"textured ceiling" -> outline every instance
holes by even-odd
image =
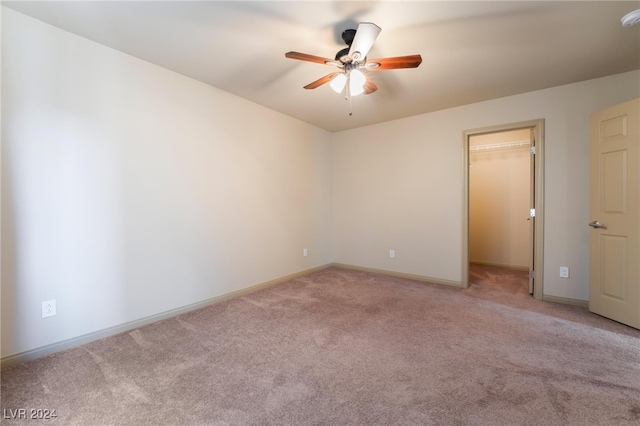
[[[497,2],[373,1],[283,1],[234,2],[208,1],[79,2],[75,1],[18,2],[2,1],[3,5],[89,39],[193,78],[330,131],[337,131],[476,102],[624,72],[640,68],[640,24],[626,29],[619,23],[623,15],[640,7],[640,1]],[[376,93],[353,97],[353,116],[348,116],[349,104],[326,85],[314,90],[303,90],[303,86],[334,70],[329,66],[286,59],[284,53],[291,50],[330,58],[344,46],[340,36],[344,29],[355,28],[362,21],[375,23],[383,29],[369,54],[370,58],[420,54],[424,60],[419,68],[371,72],[370,77],[380,89]]]

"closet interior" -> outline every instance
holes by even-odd
[[[476,264],[528,270],[532,267],[530,224],[531,186],[533,178],[531,171],[531,128],[470,136],[469,141],[469,263]]]

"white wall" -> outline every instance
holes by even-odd
[[[528,219],[532,205],[531,200],[531,179],[530,168],[531,156],[529,147],[530,129],[470,136],[469,147],[524,141],[528,145],[517,147],[474,151],[470,149],[469,162],[469,262],[475,263],[504,266],[528,270],[532,263],[530,239],[531,223]]]
[[[464,106],[333,134],[333,257],[335,262],[425,276],[445,281],[461,282],[463,185],[463,131],[541,118],[545,119],[545,191],[544,294],[588,301],[589,171],[589,138],[588,121],[590,113],[640,96],[640,71],[636,71],[608,77]],[[560,279],[558,273],[560,265],[571,267],[571,279]],[[396,249],[396,259],[388,258],[389,249]]]
[[[319,129],[185,77],[89,41],[3,8],[2,26],[2,356],[19,353],[184,306],[331,262],[330,134]],[[58,315],[41,320],[41,301],[57,299]],[[309,248],[309,257],[302,257],[302,248]]]
[[[586,300],[588,296],[588,113],[640,96],[640,75],[638,71],[417,116],[339,133],[331,134],[216,89],[2,8],[2,356],[22,352],[174,309],[334,261],[457,282],[461,281],[462,165],[463,130],[539,118],[546,119],[545,294]],[[56,298],[59,315],[44,320],[40,318],[41,301]],[[560,264],[573,268],[569,281],[556,277]],[[388,258],[388,249],[396,249],[396,259]],[[301,257],[302,247],[309,247],[309,257]]]

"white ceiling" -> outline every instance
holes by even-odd
[[[172,1],[115,2],[81,1],[2,1],[3,5],[89,39],[193,78],[330,131],[338,131],[393,119],[619,73],[640,68],[640,26],[625,28],[619,22],[623,15],[640,7],[640,1],[499,2],[373,1],[253,1]],[[329,66],[287,59],[283,55],[290,50],[331,58],[344,46],[339,34],[363,21],[376,23],[383,29],[369,54],[369,58],[422,54],[423,62],[419,68],[369,72],[379,91],[353,98],[353,116],[348,116],[349,104],[327,85],[314,90],[303,90],[303,86],[334,70]]]

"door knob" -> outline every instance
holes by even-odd
[[[605,228],[605,226],[598,221],[596,220],[597,221],[590,222],[589,225],[590,226],[594,228]]]

